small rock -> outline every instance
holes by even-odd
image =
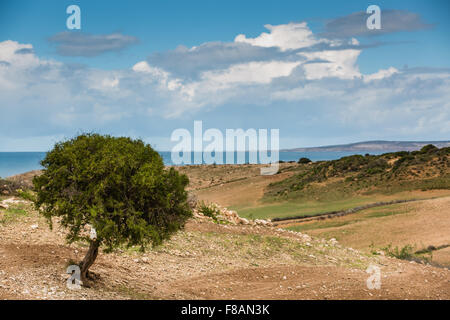
[[[250,224],[249,223],[249,221],[245,218],[240,218],[240,223],[246,225]]]
[[[332,244],[336,244],[339,242],[334,238],[332,238],[328,241]]]

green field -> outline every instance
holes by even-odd
[[[281,218],[293,216],[314,216],[323,213],[345,210],[367,204],[378,202],[396,200],[428,199],[448,195],[450,192],[441,194],[433,191],[427,192],[404,192],[396,193],[390,196],[382,194],[374,194],[370,196],[358,196],[339,200],[321,201],[308,201],[304,202],[294,201],[266,204],[259,206],[248,207],[242,206],[235,206],[229,208],[237,211],[241,217],[253,219],[266,219]]]
[[[385,217],[406,213],[408,212],[402,204],[394,204],[392,205],[382,206],[380,207],[367,209],[343,220],[344,219],[334,220],[326,220],[300,224],[298,225],[288,227],[286,228],[290,230],[304,232],[304,231],[322,229],[334,228],[352,224],[360,222],[369,219]],[[340,231],[336,231],[336,234],[328,234],[329,237],[338,237]]]
[[[327,202],[310,201],[308,202],[293,202],[295,201],[262,205],[257,207],[232,207],[231,209],[236,210],[240,216],[248,218],[255,218],[265,219],[278,217],[299,216],[313,216],[322,213],[332,211],[342,210],[377,201],[375,197],[368,197],[366,198],[352,198],[339,201]]]

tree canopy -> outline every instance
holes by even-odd
[[[189,179],[184,175],[180,174],[173,168],[166,169],[160,155],[143,141],[122,137],[115,137],[96,134],[83,134],[70,140],[57,143],[41,162],[44,169],[42,174],[33,180],[36,196],[35,204],[52,226],[52,217],[59,217],[61,225],[68,229],[67,240],[71,242],[82,240],[89,242],[94,251],[102,244],[108,251],[124,243],[129,246],[138,245],[144,248],[149,244],[155,245],[159,244],[173,233],[182,227],[191,214],[187,201],[187,193],[185,189]],[[97,237],[93,241],[85,231],[87,226],[91,226],[95,229]]]

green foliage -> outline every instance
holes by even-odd
[[[373,255],[379,255],[379,251],[375,248],[375,246],[373,242],[371,242],[371,244],[369,246],[370,253]]]
[[[110,250],[122,244],[130,246],[139,245],[143,248],[150,243],[156,246],[183,226],[186,220],[192,215],[186,202],[187,196],[185,189],[189,179],[172,168],[166,170],[159,154],[141,140],[134,140],[124,137],[119,138],[94,134],[83,134],[73,139],[56,144],[41,163],[44,168],[42,175],[34,178],[33,182],[36,195],[35,205],[48,220],[51,225],[51,217],[60,217],[62,225],[68,229],[67,241],[71,242],[82,240],[89,241],[89,237],[82,232],[88,223],[96,229],[98,241]]]
[[[205,216],[210,217],[216,222],[218,221],[219,209],[217,208],[213,205],[209,205],[202,201],[199,205],[199,212],[203,214]]]
[[[309,158],[303,157],[299,159],[298,162],[300,164],[306,164],[312,162]]]
[[[420,255],[415,252],[415,247],[411,245],[408,244],[402,247],[401,248],[396,246],[395,248],[390,244],[382,249],[388,256],[398,258],[399,259],[419,262],[423,261],[428,262],[431,260],[431,253],[429,257],[421,255]]]
[[[21,218],[22,217],[29,215],[28,214],[27,210],[22,207],[17,207],[19,208],[9,208],[3,211],[1,216],[0,217],[0,224],[7,224],[11,222],[13,222]]]
[[[375,192],[388,193],[419,189],[450,189],[450,183],[450,147],[438,149],[432,145],[422,147],[420,151],[409,152],[405,151],[389,153],[378,155],[355,155],[343,157],[337,160],[316,162],[306,166],[299,166],[295,168],[296,174],[286,179],[270,184],[266,190],[265,199],[273,201],[296,199],[309,200],[327,198],[331,195],[335,196],[335,200],[343,197],[347,197],[356,193],[365,194],[370,194]]]
[[[420,150],[420,153],[425,154],[429,153],[433,153],[439,150],[440,149],[435,146],[431,144],[429,144],[425,146]]]
[[[17,189],[17,192],[18,196],[25,200],[32,201],[33,203],[36,199],[36,198],[32,191],[28,190]]]

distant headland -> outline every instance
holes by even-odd
[[[409,151],[420,150],[424,145],[432,144],[439,148],[450,147],[450,140],[446,141],[387,141],[377,140],[375,141],[369,141],[338,145],[333,145],[313,147],[286,149],[280,150],[283,151],[297,152],[334,151],[356,151],[354,152],[363,151],[390,151],[394,152],[399,151]]]

